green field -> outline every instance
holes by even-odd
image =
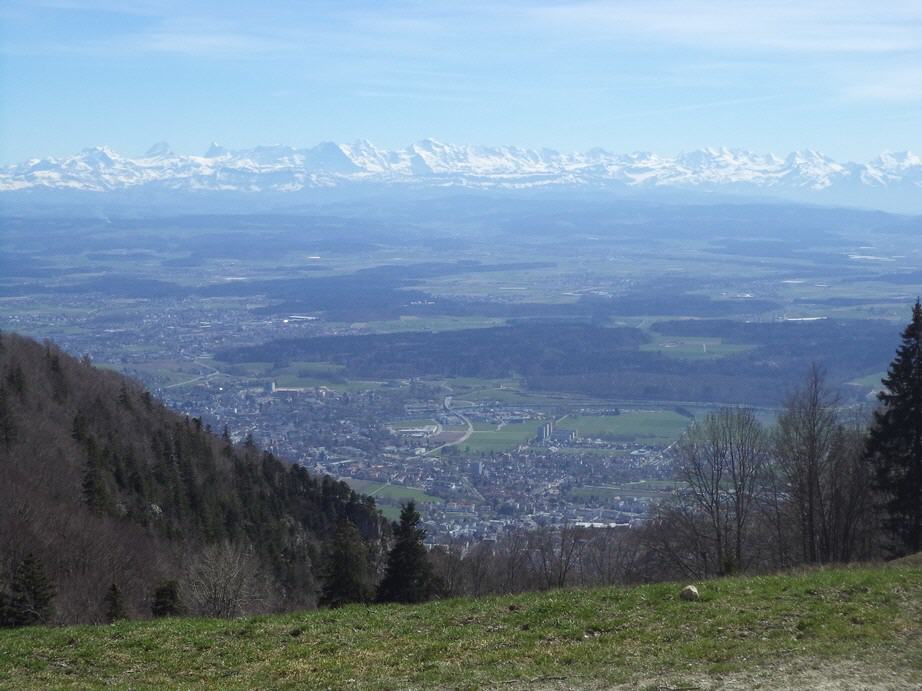
[[[505,404],[535,404],[535,396],[531,394],[512,388],[484,388],[482,389],[477,389],[464,393],[458,395],[459,398],[475,402],[497,402]]]
[[[463,451],[468,451],[472,453],[505,451],[513,449],[519,445],[534,439],[541,424],[539,420],[509,424],[496,431],[495,427],[487,431],[474,431],[468,439],[458,446]]]
[[[638,482],[607,485],[577,487],[570,490],[569,496],[575,500],[584,499],[610,500],[616,497],[625,498],[654,499],[660,499],[668,497],[677,483],[665,481],[640,481]]]
[[[421,489],[400,485],[348,478],[343,479],[357,492],[373,497],[378,501],[401,502],[411,500],[421,504],[430,503],[439,503],[443,500],[426,493]]]
[[[592,437],[602,435],[607,435],[628,441],[668,444],[677,439],[692,421],[688,418],[670,410],[633,410],[624,412],[616,416],[567,416],[561,419],[557,426],[561,428],[577,430],[581,437]]]
[[[518,389],[522,383],[521,379],[509,378],[494,379],[470,377],[444,377],[425,380],[430,382],[440,384],[451,389],[460,395],[467,391],[485,389],[492,389],[507,388]]]
[[[207,376],[211,378],[222,376],[210,368],[205,366],[194,360],[169,360],[156,359],[141,363],[133,363],[128,367],[131,371],[140,373],[154,387],[165,387],[178,386],[184,383],[194,384]],[[98,366],[117,371],[122,371],[126,369],[124,365],[113,363],[94,363]]]
[[[432,418],[414,418],[390,422],[387,424],[397,430],[412,429],[428,426],[437,425],[436,421]]]
[[[398,521],[401,513],[401,507],[394,505],[379,505],[378,508],[383,516],[390,521]],[[424,514],[423,507],[420,507],[420,513]]]
[[[341,609],[227,620],[186,618],[123,622],[97,626],[28,628],[0,631],[0,685],[13,689],[82,688],[158,688],[465,689],[486,688],[539,689],[872,688],[919,688],[922,682],[922,566],[839,568],[780,575],[698,582],[701,600],[687,603],[677,597],[683,583],[567,590],[473,599],[450,599],[417,606],[348,606]]]
[[[754,349],[752,345],[723,342],[720,338],[698,337],[681,337],[665,336],[655,333],[650,333],[654,340],[639,347],[641,350],[661,353],[670,357],[682,359],[714,359]]]
[[[429,331],[433,332],[474,328],[485,328],[504,324],[506,320],[487,317],[458,317],[446,316],[422,318],[413,316],[403,316],[398,319],[383,321],[376,321],[344,323],[338,325],[371,333],[395,333],[409,331]],[[337,325],[337,321],[330,324]]]
[[[344,392],[361,391],[380,387],[385,383],[378,381],[346,380],[341,374],[344,367],[335,363],[298,361],[290,363],[283,367],[277,367],[274,363],[253,361],[229,364],[217,362],[216,366],[222,371],[234,376],[262,380],[267,384],[272,380],[280,388],[310,388],[325,387],[335,391]]]
[[[882,386],[881,380],[885,377],[887,373],[883,371],[881,371],[854,380],[850,383],[871,389],[880,389]]]
[[[614,458],[619,457],[625,457],[630,455],[630,451],[626,450],[590,447],[559,447],[557,453],[576,455],[585,455],[589,456]]]

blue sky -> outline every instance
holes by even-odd
[[[885,150],[922,150],[922,0],[749,1],[639,0],[572,2],[437,2],[348,2],[204,0],[6,0],[0,8],[0,161],[13,162],[33,157],[70,155],[87,146],[106,144],[127,155],[139,155],[154,141],[165,140],[179,153],[202,153],[212,139],[232,148],[278,143],[306,146],[327,140],[346,142],[362,138],[392,149],[428,136],[455,143],[500,144],[580,150],[597,146],[616,151],[650,150],[667,154],[708,146],[729,146],[776,153],[813,147],[841,159],[866,160]]]

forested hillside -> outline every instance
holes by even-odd
[[[316,599],[326,546],[344,520],[356,526],[373,560],[381,553],[387,527],[372,501],[329,477],[315,477],[248,444],[233,445],[227,435],[217,436],[199,420],[172,413],[135,382],[65,354],[56,347],[6,333],[0,334],[0,593],[31,554],[56,592],[51,620],[65,622],[102,621],[120,609],[129,616],[149,616],[155,591],[169,594],[171,584],[182,584],[188,610],[222,615],[310,606]],[[215,583],[218,574],[236,574],[233,583]],[[235,590],[232,597],[216,595],[224,586]]]

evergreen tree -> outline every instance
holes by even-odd
[[[378,587],[377,598],[378,602],[391,602],[412,603],[425,601],[435,595],[436,585],[423,541],[426,531],[419,526],[421,518],[412,500],[402,507],[399,524],[395,530],[395,543],[388,555],[385,575]]]
[[[185,613],[185,608],[181,600],[177,581],[173,580],[169,580],[162,583],[155,588],[151,608],[152,613],[154,617],[178,616]]]
[[[373,596],[373,588],[369,566],[368,552],[358,531],[352,523],[344,520],[338,528],[328,554],[323,576],[323,585],[320,605],[335,607],[354,602],[367,602]]]
[[[75,414],[72,424],[71,436],[75,441],[82,442],[87,439],[88,422],[86,418],[82,413],[79,412]]]
[[[26,389],[26,384],[25,375],[21,365],[17,364],[14,366],[11,364],[8,369],[7,374],[7,382],[20,399],[24,397]]]
[[[103,599],[106,620],[110,623],[127,617],[123,595],[120,588],[114,583],[112,583]]]
[[[99,450],[94,438],[88,437],[86,441],[86,447],[87,459],[83,469],[82,486],[84,500],[89,508],[96,513],[105,515],[111,508],[112,504],[105,478],[105,472],[104,453]]]
[[[18,430],[15,421],[12,407],[9,401],[7,391],[4,385],[0,384],[0,445],[8,449],[12,446],[16,439],[18,434]]]
[[[53,614],[52,600],[55,594],[54,587],[46,575],[43,565],[30,553],[18,565],[14,573],[9,593],[3,600],[3,610],[0,614],[0,625],[13,627],[34,625],[48,622]]]
[[[131,400],[129,392],[126,384],[122,383],[119,394],[118,399],[120,405],[129,410],[132,410]]]
[[[883,382],[885,389],[877,395],[882,405],[875,413],[866,448],[866,455],[875,472],[877,488],[882,495],[885,514],[884,526],[896,540],[894,551],[901,555],[922,550],[922,306],[918,300],[913,308],[911,321],[902,334],[902,342]]]

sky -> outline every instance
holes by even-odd
[[[74,154],[88,146],[107,145],[124,155],[139,156],[154,142],[167,141],[177,153],[203,153],[213,140],[233,149],[280,143],[301,146],[366,139],[383,148],[399,148],[428,137],[459,144],[512,145],[573,151],[599,147],[618,152],[647,151],[671,154],[715,145],[783,154],[796,149],[817,149],[841,160],[867,161],[883,151],[922,150],[922,0],[731,0],[637,0],[570,2],[471,0],[461,2],[169,0],[5,0],[0,5],[0,163]]]

